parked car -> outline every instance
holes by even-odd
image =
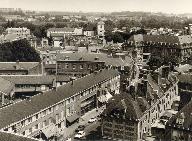
[[[67,138],[66,141],[72,141],[72,139],[71,138]]]
[[[98,120],[96,119],[98,118],[91,118],[88,122],[88,123],[92,123]]]
[[[79,139],[84,137],[85,136],[85,132],[83,131],[79,131],[75,136],[74,138]]]
[[[85,128],[85,126],[84,125],[80,125],[76,128],[78,129],[75,129],[75,132],[83,131]]]

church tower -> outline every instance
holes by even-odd
[[[105,31],[105,26],[104,28],[105,23],[103,21],[99,21],[101,22],[98,22],[97,27],[97,34],[99,39],[103,42],[104,42],[104,38],[105,34],[104,35]]]

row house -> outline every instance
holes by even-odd
[[[19,141],[17,140],[22,141],[40,141],[37,139],[33,138],[29,138],[21,136],[17,134],[13,134],[5,132],[0,132],[0,140],[3,141],[7,140],[8,141]]]
[[[144,53],[142,54],[149,53],[154,56],[157,56],[163,59],[172,61],[173,62],[180,63],[186,61],[190,56],[192,52],[192,37],[188,35],[178,36],[159,35],[133,35],[127,42],[123,44],[123,50],[128,50],[133,47],[137,52],[137,54],[140,54],[140,50]],[[139,52],[138,50],[139,48]]]
[[[11,34],[24,35],[30,35],[30,29],[26,28],[27,27],[18,28],[14,28],[10,27],[12,28],[7,28],[6,31],[7,34]]]
[[[129,68],[132,64],[132,59],[124,54],[120,55],[112,56],[106,54],[92,53],[63,53],[57,55],[57,64],[56,66],[57,70],[57,74],[60,75],[60,74],[69,75],[80,76],[85,75],[90,73],[101,69],[107,67],[111,68],[115,68],[120,71],[129,71]]]
[[[75,28],[49,28],[47,31],[47,37],[50,38],[51,36],[51,34],[62,34],[64,38],[64,36],[66,36],[73,35],[75,30]]]
[[[3,75],[0,77],[2,80],[2,82],[6,85],[2,85],[2,89],[4,89],[9,92],[6,93],[6,95],[8,99],[21,98],[25,98],[28,96],[32,96],[38,94],[38,93],[47,91],[53,88],[58,87],[65,84],[73,79],[67,76],[58,76],[60,77],[53,75]],[[12,90],[11,87],[13,85],[14,90],[12,93],[8,91],[8,90]],[[5,88],[9,89],[7,90]]]
[[[15,86],[15,93],[19,93],[34,92],[41,92],[46,91],[52,88],[54,84],[53,84],[55,80],[55,84],[56,82],[56,77],[54,76],[35,75],[2,75],[1,77],[6,80],[14,84]]]
[[[0,62],[0,75],[29,75],[40,74],[42,73],[41,64],[42,63],[36,62],[22,62],[16,61],[18,62]]]
[[[15,85],[11,82],[0,77],[0,85],[1,83],[0,88],[0,98],[1,96],[0,102],[0,106],[2,106],[6,105],[10,103],[12,99],[11,99],[13,96],[15,92]]]
[[[192,140],[192,129],[191,124],[192,126],[192,119],[191,121],[192,115],[192,101],[191,101],[183,107],[175,116],[171,117],[171,119],[167,122],[165,132],[165,139],[163,140],[178,141],[188,141]]]
[[[118,71],[111,69],[106,69],[91,74],[76,80],[74,80],[66,84],[59,87],[55,87],[53,90],[42,93],[25,100],[13,104],[0,109],[0,130],[11,133],[15,133],[23,136],[41,138],[46,137],[45,140],[53,136],[57,136],[63,128],[64,129],[70,127],[73,123],[78,122],[79,118],[87,112],[98,107],[100,97],[105,94],[106,95],[117,94],[119,93],[120,77]],[[105,89],[106,93],[100,93],[98,92]],[[107,101],[103,101],[102,100],[103,104]]]
[[[102,133],[105,138],[112,139],[135,140],[140,140],[144,139],[149,135],[151,135],[151,127],[166,111],[171,109],[178,94],[178,87],[177,85],[178,81],[175,75],[169,74],[168,67],[163,67],[158,70],[149,74],[143,76],[143,78],[138,81],[134,86],[130,86],[128,93],[115,97],[111,101],[107,106],[106,113],[104,110],[102,125]]]
[[[189,73],[180,73],[182,74],[178,74],[179,83],[178,84],[180,98],[179,109],[183,108],[184,106],[192,100],[192,75]]]

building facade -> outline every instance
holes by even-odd
[[[37,62],[0,62],[0,75],[27,75],[42,74],[42,72],[41,63]]]
[[[191,126],[192,122],[191,120],[192,106],[192,101],[191,101],[183,107],[179,112],[168,121],[166,125],[165,140],[176,141],[188,141],[192,140],[192,130]]]
[[[129,93],[124,95],[120,98],[117,98],[117,102],[112,102],[112,106],[107,107],[106,113],[104,116],[102,124],[102,132],[104,137],[112,139],[136,140],[144,139],[149,135],[151,135],[151,128],[155,121],[159,119],[165,112],[167,110],[171,109],[176,97],[178,96],[178,87],[177,85],[178,81],[176,77],[171,75],[168,76],[167,69],[165,66],[165,70],[162,68],[152,74],[144,75],[141,81],[138,82],[136,86],[131,86],[129,89]]]
[[[115,70],[108,69],[110,70],[102,70],[99,72],[91,74],[80,79],[75,80],[68,83],[62,86],[46,92],[42,94],[37,95],[28,100],[24,100],[20,102],[8,106],[1,109],[0,110],[1,115],[0,120],[0,127],[1,131],[13,133],[17,133],[17,134],[29,137],[35,137],[39,138],[43,137],[43,133],[46,137],[46,139],[59,134],[61,130],[67,128],[79,120],[79,118],[87,112],[98,107],[97,101],[101,95],[98,91],[105,89],[109,92],[115,94],[119,94],[119,85],[120,77],[118,72]]]
[[[168,61],[173,62],[180,63],[186,61],[190,56],[192,52],[192,37],[188,35],[178,36],[159,35],[133,35],[127,42],[127,46],[126,44],[123,48],[124,50],[128,50],[131,47],[138,49],[139,46],[143,52],[144,53],[149,53],[153,56],[156,56],[161,58],[165,60],[170,60]]]

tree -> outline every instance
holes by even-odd
[[[124,41],[123,37],[122,36],[119,32],[115,32],[114,37],[113,35],[113,39],[114,43],[123,43]]]
[[[33,47],[31,47],[29,43],[26,39],[22,39],[24,40],[21,40],[0,44],[0,61],[5,62],[14,62],[18,60],[22,62],[39,62],[40,60],[40,56]]]

